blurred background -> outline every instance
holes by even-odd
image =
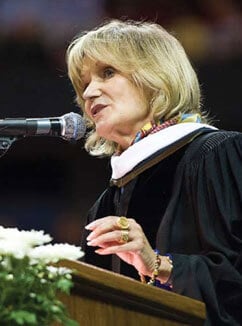
[[[0,119],[19,117],[43,117],[60,116],[71,111],[80,112],[74,101],[74,92],[66,74],[65,57],[66,48],[73,37],[79,32],[93,27],[109,18],[122,18],[151,20],[159,23],[175,35],[183,44],[198,74],[204,98],[204,108],[210,111],[216,126],[223,129],[242,131],[241,121],[242,85],[241,79],[242,69],[242,2],[230,0],[151,0],[76,0],[0,0]],[[109,161],[105,159],[92,158],[83,150],[83,142],[69,143],[59,138],[49,137],[30,137],[16,141],[0,160],[0,225],[16,227],[23,229],[42,229],[54,236],[54,242],[67,242],[79,245],[85,214],[96,198],[108,184],[110,175]]]

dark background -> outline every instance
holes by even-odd
[[[79,112],[74,102],[74,92],[66,74],[65,50],[73,36],[81,30],[92,28],[107,18],[123,18],[152,20],[158,22],[174,34],[183,44],[198,74],[204,98],[204,108],[210,112],[217,127],[232,130],[242,130],[241,121],[242,84],[241,80],[242,64],[242,18],[240,1],[210,0],[185,1],[180,0],[166,1],[153,0],[151,5],[150,1],[133,0],[64,0],[0,0],[0,120],[9,117],[41,117],[60,116],[70,111]],[[90,157],[84,150],[82,140],[74,144],[53,137],[30,137],[19,140],[12,145],[10,149],[0,160],[0,224],[4,226],[12,226],[24,229],[42,229],[53,236],[55,242],[66,242],[79,244],[82,229],[86,212],[95,199],[108,183],[110,173],[108,160]]]

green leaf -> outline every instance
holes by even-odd
[[[26,325],[24,324],[36,325],[37,323],[36,315],[27,311],[23,310],[16,310],[12,312],[11,311],[9,318],[9,319],[14,321],[19,325]]]
[[[67,320],[66,320],[64,325],[67,326],[78,326],[81,325],[77,322],[73,320],[69,319]]]
[[[57,284],[57,288],[63,292],[68,293],[69,293],[70,289],[71,288],[73,284],[72,281],[65,278],[62,278],[58,280]]]

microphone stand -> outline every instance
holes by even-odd
[[[18,140],[18,137],[10,136],[1,136],[0,134],[0,157],[2,157],[7,151],[13,143],[14,141]]]

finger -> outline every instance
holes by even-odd
[[[90,231],[97,229],[95,228],[101,227],[99,226],[106,223],[110,224],[110,222],[117,219],[119,217],[115,216],[109,216],[101,218],[100,218],[92,222],[85,226],[85,228],[88,230],[92,230]]]
[[[110,233],[112,230],[112,225],[109,225],[105,224],[105,226],[100,226],[94,230],[88,235],[86,239],[88,240],[86,241],[89,241],[96,240],[100,235]]]
[[[136,239],[122,244],[116,242],[104,244],[105,245],[100,246],[101,248],[96,249],[96,253],[103,255],[111,254],[126,253],[130,252],[140,255],[143,250],[143,241],[140,239]]]
[[[110,243],[121,244],[121,240],[124,240],[124,237],[123,230],[116,230],[114,231],[102,234],[96,237],[97,238],[88,239],[87,245],[90,246],[100,246],[104,243]],[[124,242],[133,240],[132,239],[132,232],[126,231],[125,237],[126,241],[124,241]]]
[[[119,226],[118,226],[117,222],[119,219],[119,217],[115,216],[106,216],[108,217],[101,218],[87,225],[86,228],[87,228],[93,231],[88,235],[87,239],[88,241],[92,240],[98,236],[105,233],[109,232],[113,230],[120,230]],[[130,223],[133,223],[133,220],[131,219],[128,220],[132,222]]]
[[[115,254],[125,252],[134,252],[132,253],[139,251],[140,248],[136,242],[132,241],[125,244],[122,244],[110,246],[103,248],[99,248],[95,250],[95,252],[101,255]]]

